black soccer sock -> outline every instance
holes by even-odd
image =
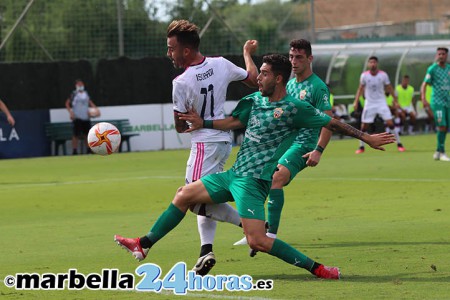
[[[211,244],[206,244],[201,246],[200,256],[198,257],[201,257],[211,252],[212,252],[213,245]]]
[[[146,236],[142,236],[144,237],[141,237],[139,241],[142,248],[146,249],[147,248],[151,248],[153,244],[152,243],[148,237]]]
[[[314,273],[314,272],[321,264],[317,262],[314,262],[314,263],[310,271],[313,275]]]

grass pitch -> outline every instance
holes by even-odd
[[[399,154],[394,145],[387,146],[386,153],[369,149],[362,155],[353,154],[358,145],[356,140],[332,140],[318,167],[305,170],[285,189],[286,200],[278,237],[320,262],[341,267],[342,281],[328,281],[317,279],[304,270],[289,265],[271,256],[260,253],[254,258],[248,257],[247,247],[231,245],[242,236],[242,230],[228,224],[219,224],[214,249],[218,262],[210,274],[249,274],[255,279],[272,279],[275,287],[270,291],[232,292],[215,291],[187,293],[187,298],[249,299],[449,299],[450,281],[450,163],[432,161],[435,144],[435,135],[402,137],[407,152]],[[139,264],[113,242],[113,235],[140,236],[146,233],[159,215],[169,204],[178,186],[184,185],[184,172],[188,150],[116,154],[108,157],[86,156],[6,160],[0,161],[0,241],[0,296],[4,299],[178,299],[169,290],[159,294],[130,291],[42,291],[15,290],[2,284],[5,276],[20,273],[67,273],[72,267],[85,274],[100,273],[103,268],[114,268],[123,273],[132,273]],[[164,274],[179,261],[185,261],[189,269],[195,262],[200,250],[195,215],[188,213],[181,225],[153,247],[145,261],[160,265]],[[236,148],[228,165],[234,161]]]

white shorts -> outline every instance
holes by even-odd
[[[362,113],[361,120],[362,123],[374,123],[374,122],[376,115],[379,115],[384,121],[392,119],[392,115],[387,103],[380,103],[376,105],[365,105]]]
[[[412,113],[411,112],[415,113],[415,111],[412,104],[409,105],[404,107],[401,107],[402,109],[403,110],[408,114]]]
[[[232,150],[232,146],[230,142],[224,142],[218,142],[204,143],[202,142],[192,143],[191,147],[190,156],[187,162],[186,173],[186,184],[192,183],[206,175],[221,172],[224,170],[224,166]]]

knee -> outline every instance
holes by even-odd
[[[247,235],[247,240],[248,244],[251,249],[263,252],[268,252],[272,249],[270,249],[266,240],[268,239],[265,235],[263,236],[255,236]]]
[[[286,170],[287,171],[283,171],[279,170],[275,172],[272,179],[272,189],[280,189],[282,188],[288,183],[290,175],[290,172]]]
[[[188,193],[185,189],[185,187],[180,187],[178,188],[173,201],[174,204],[177,204],[177,206],[190,207],[191,205],[190,201],[189,203],[190,198]]]

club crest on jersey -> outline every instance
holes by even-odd
[[[299,98],[302,100],[304,100],[305,96],[306,98],[307,92],[306,90],[301,90],[299,94]]]
[[[274,113],[274,118],[278,119],[279,118],[282,116],[283,112],[284,112],[282,108],[275,108]]]

